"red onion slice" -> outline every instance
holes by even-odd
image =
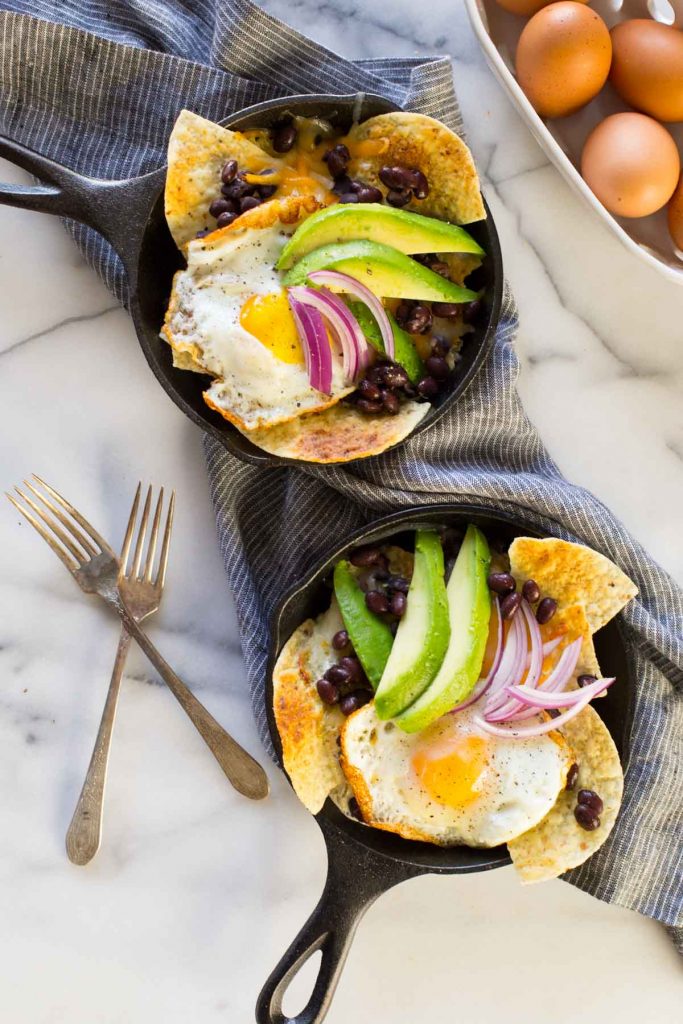
[[[520,684],[526,655],[526,639],[524,635],[524,628],[522,620],[516,615],[512,620],[505,642],[503,654],[499,667],[489,689],[489,695],[486,706],[496,707],[501,697],[501,692],[506,685]]]
[[[496,617],[497,619],[497,635],[496,648],[491,666],[486,676],[478,681],[474,689],[468,698],[453,708],[450,713],[454,713],[462,710],[473,704],[477,701],[488,691],[494,680],[502,659],[503,651],[503,622],[499,607],[500,603],[497,597],[493,600],[497,611]]]
[[[300,302],[290,294],[288,298],[293,317],[303,344],[305,363],[311,387],[329,396],[332,391],[332,355],[322,315],[319,311]]]
[[[532,609],[526,600],[523,598],[516,617],[522,616],[526,622],[529,642],[529,653],[525,660],[525,665],[528,663],[524,685],[533,689],[538,685],[543,665],[543,642],[539,626]],[[491,720],[503,720],[525,707],[516,700],[505,700],[501,693],[502,704],[498,702],[490,708],[487,718]],[[525,648],[526,650],[526,637],[524,637]]]
[[[582,645],[582,639],[578,638],[564,649],[553,671],[539,688],[538,692],[547,693],[554,693],[564,689],[574,673]],[[527,708],[518,706],[511,712],[505,712],[502,707],[497,708],[492,714],[486,716],[492,721],[517,721],[532,717],[535,713]]]
[[[551,693],[545,693],[540,690],[529,689],[525,686],[507,688],[507,692],[513,697],[530,707],[544,709],[554,709],[562,707],[569,707],[581,700],[584,694],[589,693],[594,697],[605,691],[615,681],[616,677],[602,678],[581,689]]]
[[[322,314],[329,325],[342,350],[344,379],[346,384],[354,383],[359,371],[366,366],[370,355],[368,342],[363,334],[357,321],[343,301],[331,292],[300,286],[294,286],[288,289],[288,295],[304,305],[312,307]]]
[[[361,301],[367,306],[377,322],[382,338],[385,353],[392,361],[395,356],[393,331],[389,319],[380,299],[375,296],[367,287],[352,277],[337,271],[321,270],[308,274],[308,280],[314,283],[346,293],[353,296]]]
[[[479,715],[474,718],[475,724],[483,731],[498,737],[520,739],[536,737],[558,729],[579,714],[591,701],[593,694],[587,693],[588,687],[581,691],[581,698],[562,714],[557,717],[530,726],[522,727],[498,725],[491,723]]]

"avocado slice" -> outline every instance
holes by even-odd
[[[424,376],[424,366],[410,335],[400,327],[393,316],[387,310],[387,315],[391,325],[394,339],[394,360],[405,369],[411,382],[416,383]],[[363,334],[373,347],[381,354],[385,352],[380,330],[375,318],[366,305],[360,301],[349,301],[348,304],[360,327]]]
[[[424,692],[403,712],[396,717],[396,722],[405,732],[414,733],[424,729],[469,695],[479,677],[486,645],[491,611],[491,598],[487,582],[491,558],[486,538],[474,525],[469,525],[447,586],[447,592],[450,626],[450,642],[439,671]]]
[[[342,560],[335,567],[333,576],[334,590],[344,624],[356,653],[370,682],[375,690],[380,681],[394,641],[389,626],[367,608],[364,594],[351,571],[350,562]]]
[[[405,613],[399,624],[391,651],[375,696],[375,707],[379,719],[393,718],[404,710],[424,692],[439,670],[448,646],[450,634],[449,612],[444,577],[444,561],[442,545],[438,534],[432,530],[418,530],[416,534],[414,567]]]
[[[302,258],[284,277],[284,284],[288,286],[305,284],[309,274],[322,269],[334,269],[347,274],[365,285],[378,297],[412,298],[418,300],[458,303],[469,302],[477,298],[477,293],[452,282],[395,249],[374,241],[362,240],[327,245],[312,251]]]
[[[440,220],[378,203],[362,204],[336,204],[325,208],[308,217],[297,229],[283,249],[277,264],[278,269],[286,269],[311,250],[330,244],[353,240],[368,239],[386,244],[406,254],[464,252],[483,255],[484,251],[462,227]]]

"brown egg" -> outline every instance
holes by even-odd
[[[609,77],[614,87],[623,99],[633,107],[663,121],[683,121],[683,31],[649,19],[632,19],[616,25],[611,32],[613,48],[613,60]]]
[[[584,145],[581,161],[581,172],[588,185],[607,209],[616,215],[629,218],[647,216],[664,206],[672,196],[680,174],[680,159],[675,142],[666,128],[645,114],[625,112],[609,116],[592,131]]]
[[[668,224],[670,233],[675,245],[679,250],[683,251],[683,177],[681,177],[677,187],[669,203],[668,210]]]
[[[528,17],[536,13],[542,8],[547,6],[555,0],[496,0],[499,6],[512,13]],[[577,0],[581,3],[588,3],[590,0]]]
[[[596,12],[580,3],[564,0],[543,8],[528,21],[520,36],[516,57],[516,69],[519,83],[537,112],[545,117],[562,117],[574,112],[591,100],[605,84],[609,72],[612,52],[610,35],[605,23]]]

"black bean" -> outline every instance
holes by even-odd
[[[412,189],[414,180],[413,175],[410,169],[396,165],[392,166],[388,165],[383,165],[379,171],[379,179],[390,189],[402,190],[403,189]]]
[[[220,215],[217,219],[217,224],[218,228],[222,228],[227,226],[234,222],[237,217],[237,214],[233,212],[225,212]]]
[[[377,188],[373,186],[369,186],[365,185],[357,191],[358,202],[363,203],[377,203],[381,202],[383,197],[381,191]]]
[[[405,327],[405,325],[411,316],[415,303],[408,300],[404,300],[399,303],[395,313],[395,317],[398,323],[401,327]]]
[[[357,690],[341,698],[339,706],[344,715],[348,716],[368,702],[370,695],[365,690]]]
[[[240,200],[240,212],[244,213],[249,210],[257,207],[261,205],[261,199],[252,195],[248,195]]]
[[[431,270],[436,273],[446,278],[450,278],[450,266],[444,261],[437,260],[429,265]]]
[[[465,306],[463,313],[463,319],[464,323],[471,325],[475,323],[479,318],[483,304],[481,299],[476,299]]]
[[[600,824],[600,818],[591,808],[585,805],[578,804],[574,811],[574,815],[577,822],[585,831],[592,831],[598,828]]]
[[[504,572],[494,572],[489,574],[487,581],[489,588],[497,594],[504,595],[510,593],[516,589],[516,583],[514,578],[510,573]]]
[[[401,208],[408,204],[412,197],[412,192],[409,190],[392,190],[387,193],[386,200],[389,205],[397,208]]]
[[[239,200],[251,191],[251,187],[247,181],[237,177],[234,181],[226,185],[222,185],[221,192],[225,198]]]
[[[343,204],[356,203],[360,201],[357,193],[351,192],[347,192],[339,195],[339,202]]]
[[[429,185],[426,176],[418,169],[409,169],[408,176],[408,183],[414,194],[417,199],[424,199],[429,193]]]
[[[430,375],[437,380],[443,380],[447,378],[450,372],[447,362],[443,357],[437,356],[430,356],[426,361],[425,366]]]
[[[398,575],[394,575],[389,577],[389,578],[386,582],[388,589],[406,594],[407,594],[410,586],[409,582],[405,577]]]
[[[370,401],[361,397],[356,403],[358,410],[367,415],[377,414],[383,410],[383,405],[381,400],[374,401]]]
[[[350,179],[349,191],[354,192],[358,192],[365,187],[365,183],[361,182],[360,180],[354,179]]]
[[[391,415],[395,415],[399,413],[400,409],[400,401],[397,395],[390,391],[385,391],[382,398],[384,410]]]
[[[523,585],[522,589],[522,593],[525,599],[531,604],[536,603],[540,597],[540,589],[537,583],[532,579],[527,579]]]
[[[587,789],[581,789],[577,795],[577,800],[578,804],[588,807],[597,815],[601,814],[604,808],[603,801],[595,791]]]
[[[542,625],[550,621],[554,615],[557,609],[557,604],[552,598],[546,597],[539,602],[536,612],[537,621]]]
[[[270,198],[274,195],[277,190],[277,186],[273,185],[260,185],[257,190],[262,200],[266,200]]]
[[[417,390],[419,395],[424,398],[430,398],[435,396],[439,391],[439,384],[433,377],[427,376],[420,380],[417,385]]]
[[[597,680],[597,677],[589,674],[582,674],[577,678],[577,682],[579,687],[583,687],[591,684]]]
[[[374,402],[379,400],[381,396],[381,392],[377,384],[366,378],[365,378],[358,384],[358,390],[361,396],[369,401]]]
[[[547,712],[548,716],[553,719],[559,717],[561,712],[557,709],[548,709]]]
[[[343,628],[335,633],[332,639],[332,647],[337,650],[342,650],[348,647],[350,640],[348,632]]]
[[[274,125],[271,131],[271,136],[273,149],[279,153],[284,153],[290,151],[293,147],[297,138],[297,131],[293,122],[287,122]]]
[[[383,614],[389,611],[389,603],[385,594],[377,590],[372,590],[367,593],[365,599],[366,605],[369,610],[376,614]]]
[[[212,217],[217,218],[223,213],[228,212],[234,212],[234,207],[232,201],[221,197],[220,197],[213,200],[209,208],[209,212]]]
[[[449,339],[440,335],[433,335],[431,341],[431,349],[433,354],[438,356],[445,357],[451,349],[451,343]]]
[[[345,193],[354,191],[353,186],[354,184],[348,176],[343,176],[335,180],[332,191],[339,195]]]
[[[338,664],[334,664],[328,668],[324,674],[325,679],[333,683],[338,687],[344,686],[351,682],[351,675],[346,668]]]
[[[357,685],[362,683],[365,677],[362,666],[358,658],[354,656],[346,656],[339,659],[338,666],[342,668],[349,673],[351,681]]]
[[[407,332],[415,334],[423,334],[429,331],[432,325],[432,313],[429,307],[421,304],[417,304],[412,309],[403,326]]]
[[[350,158],[350,153],[347,147],[343,144],[339,144],[327,151],[323,158],[327,164],[329,170],[332,177],[336,179],[345,175]]]
[[[234,158],[226,162],[223,166],[221,174],[221,179],[224,185],[230,184],[236,177],[238,170],[238,162]]]
[[[407,602],[407,598],[405,594],[397,591],[392,595],[390,607],[391,613],[398,618],[401,618],[405,613]]]
[[[390,364],[385,369],[383,374],[386,385],[391,388],[396,389],[403,387],[410,382],[405,368],[398,364]]]
[[[339,690],[334,683],[326,679],[319,679],[316,684],[317,691],[321,699],[326,703],[331,705],[337,703],[340,698]]]
[[[358,548],[352,552],[349,559],[352,565],[359,567],[375,566],[382,563],[383,555],[379,548],[370,546],[366,546]]]
[[[348,804],[348,810],[351,815],[358,820],[362,822],[364,821],[358,802],[355,797],[350,797]]]
[[[455,303],[439,302],[434,302],[432,305],[432,311],[435,316],[448,319],[453,319],[459,317],[461,306]]]
[[[503,598],[500,605],[500,613],[502,618],[506,620],[511,620],[519,608],[521,603],[521,596],[519,593],[513,592]]]
[[[574,789],[579,775],[579,768],[578,764],[574,763],[570,767],[567,775],[566,784],[566,789],[570,791]]]

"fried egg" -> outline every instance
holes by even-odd
[[[268,427],[329,407],[353,389],[344,386],[341,353],[331,339],[333,363],[331,394],[323,394],[310,386],[303,349],[282,283],[275,266],[290,229],[277,222],[261,228],[223,229],[187,245],[187,269],[176,274],[169,310],[163,333],[176,352],[186,353],[215,380],[204,396],[208,404],[245,431]]]
[[[446,846],[461,844],[478,847],[493,847],[521,835],[544,818],[564,788],[573,756],[564,738],[557,732],[529,739],[499,739],[482,732],[476,725],[474,708],[444,716],[419,734],[406,734],[390,721],[379,721],[372,701],[349,717],[342,728],[342,768],[353,789],[366,823],[404,836]]]

